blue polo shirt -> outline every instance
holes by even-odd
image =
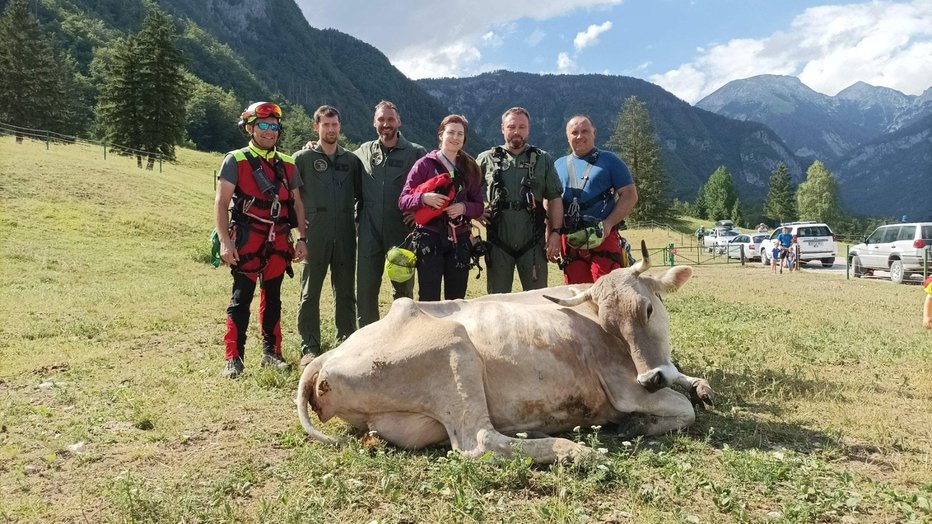
[[[791,233],[782,233],[777,236],[777,238],[780,243],[782,247],[787,248],[791,247],[793,236]]]

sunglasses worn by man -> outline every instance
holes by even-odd
[[[254,124],[259,130],[266,131],[270,130],[278,133],[281,129],[281,125],[277,123],[261,122],[257,122],[259,123]]]

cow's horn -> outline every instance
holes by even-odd
[[[581,304],[591,299],[591,297],[588,290],[565,299],[562,299],[546,295],[542,295],[547,299],[562,306],[569,307],[573,307]]]
[[[633,267],[633,270],[636,275],[639,275],[649,269],[651,265],[650,260],[649,254],[644,239],[641,242],[641,248],[642,260],[638,261]]]

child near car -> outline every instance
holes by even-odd
[[[788,271],[792,271],[796,269],[796,254],[794,249],[791,248],[786,250],[785,258],[786,266],[788,269]]]
[[[771,260],[771,268],[773,273],[777,272],[778,265],[782,264],[781,263],[781,249],[780,244],[778,240],[774,239],[772,243]],[[782,274],[782,265],[780,271]]]
[[[923,287],[926,293],[923,310],[923,326],[927,329],[932,329],[932,276],[928,276],[923,283]]]

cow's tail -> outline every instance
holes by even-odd
[[[310,418],[308,407],[309,403],[315,401],[316,389],[316,381],[322,365],[322,359],[318,358],[311,362],[305,367],[299,382],[296,401],[300,423],[308,436],[317,441],[327,443],[337,444],[339,441],[322,433],[315,427]]]

